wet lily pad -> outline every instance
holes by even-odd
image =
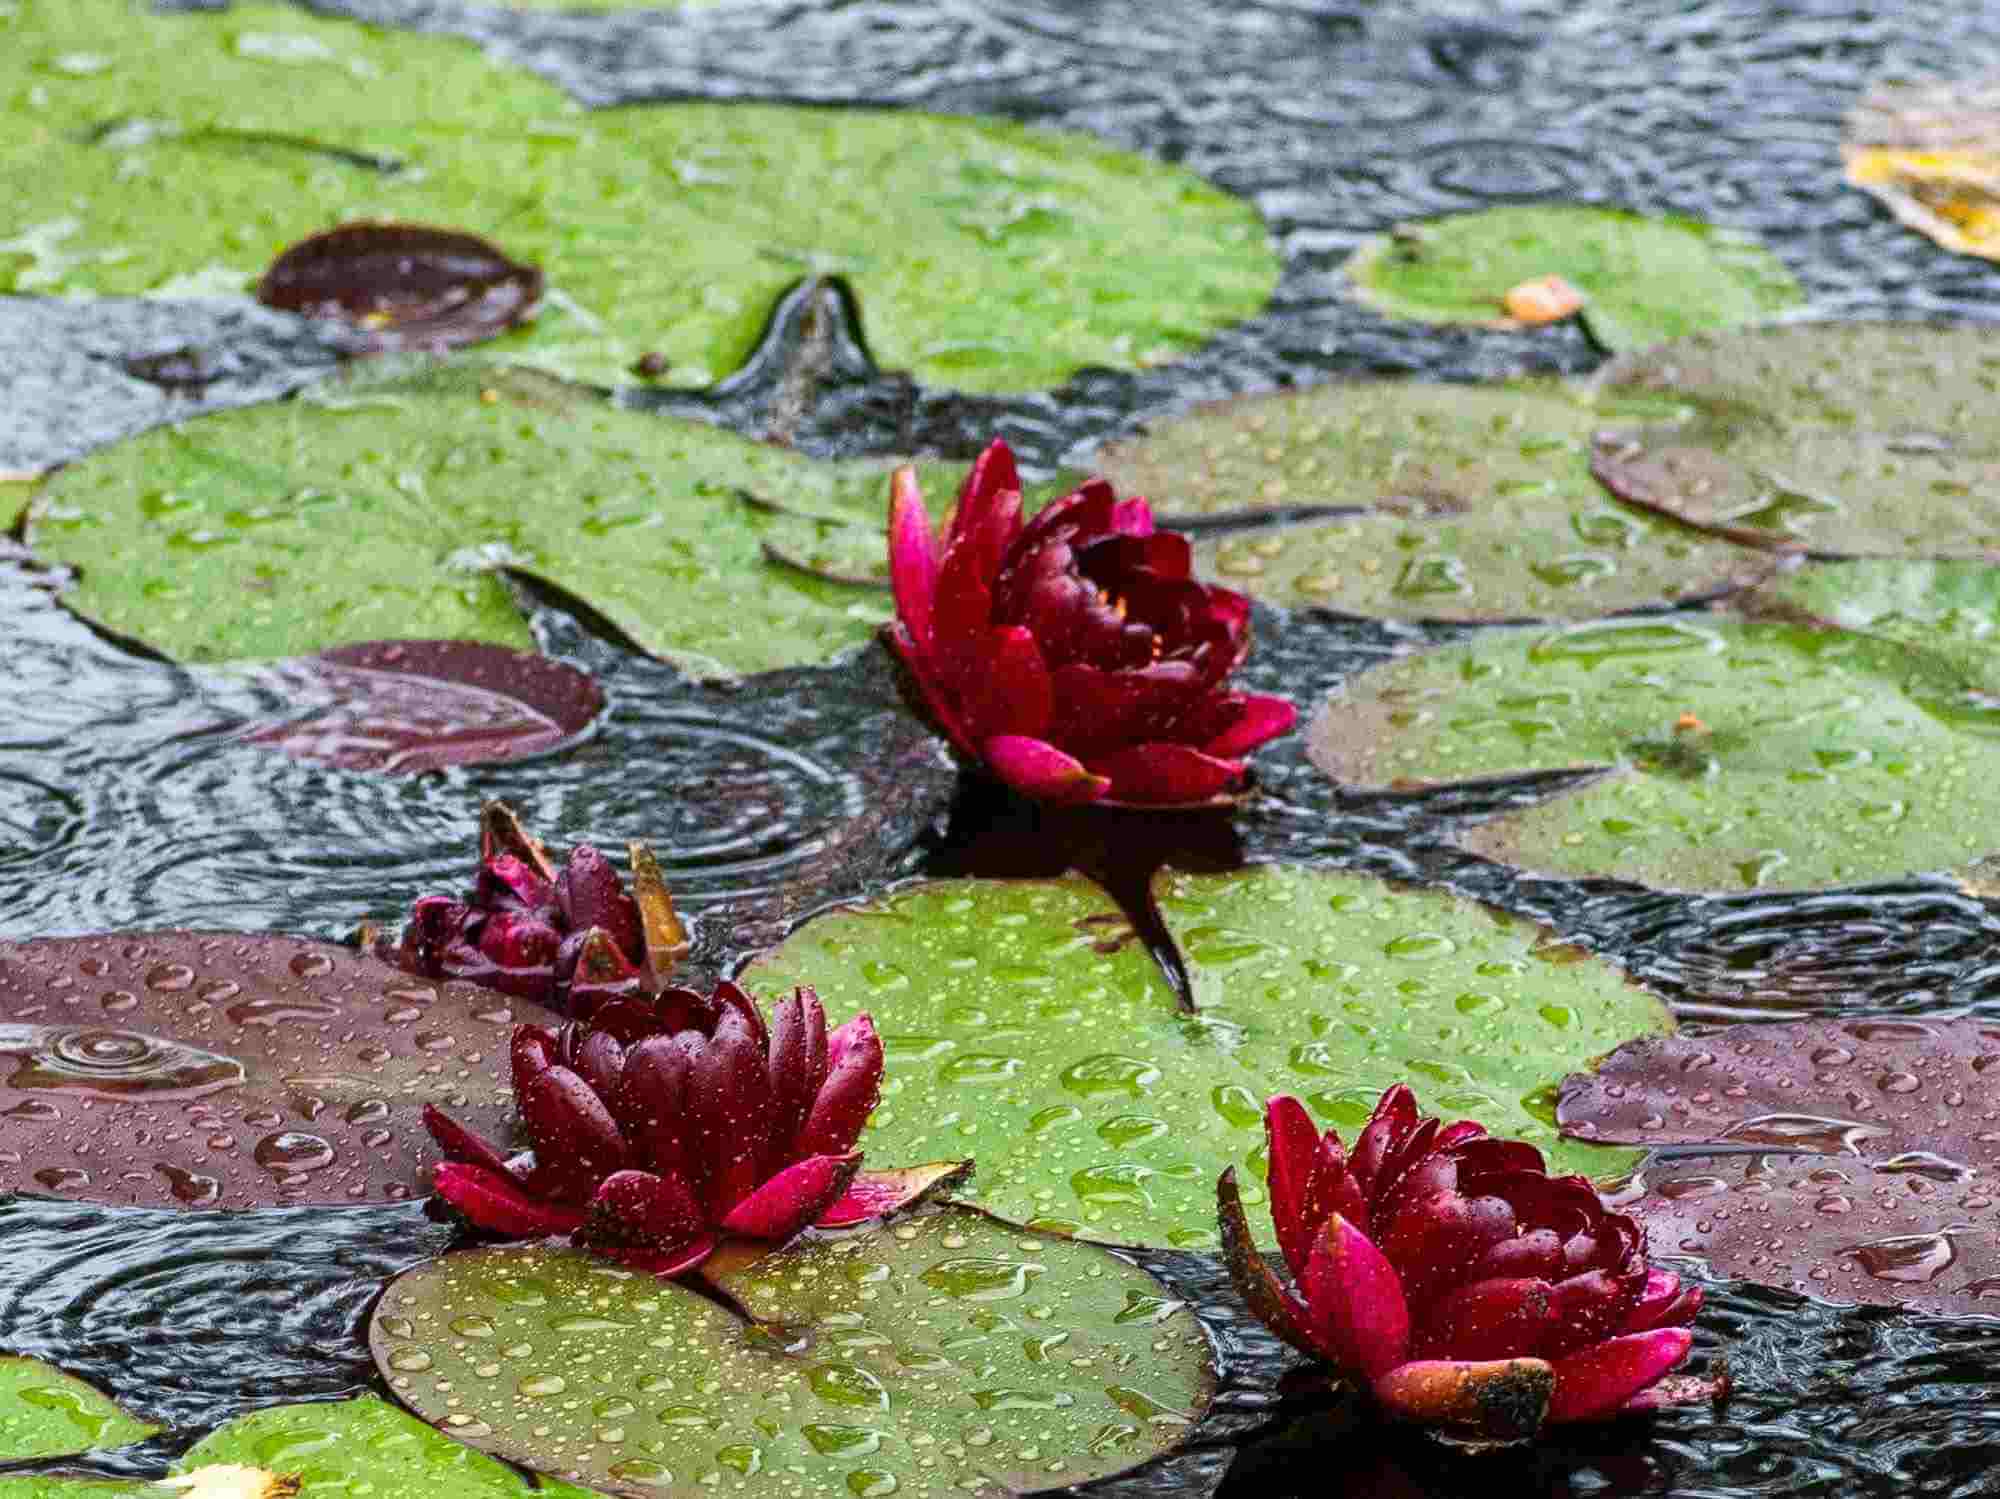
[[[0,1462],[79,1453],[96,1448],[117,1447],[145,1439],[160,1429],[131,1417],[96,1388],[36,1359],[0,1356]]]
[[[9,33],[20,86],[0,85],[0,192],[14,226],[0,245],[0,291],[135,293],[175,285],[247,288],[283,248],[344,220],[397,219],[491,235],[549,279],[545,314],[496,350],[602,383],[620,383],[641,354],[659,354],[679,384],[702,384],[737,367],[783,286],[817,270],[845,272],[866,300],[877,355],[936,384],[993,390],[1052,386],[1083,365],[1130,366],[1183,353],[1264,305],[1279,266],[1256,210],[1183,169],[1114,149],[1087,137],[998,122],[903,112],[693,102],[583,113],[549,82],[499,66],[468,42],[313,18],[292,7],[243,3],[222,14],[155,15],[116,0],[30,6]]]
[[[1503,861],[1568,876],[1611,876],[1686,889],[1815,888],[1958,866],[1993,850],[2000,813],[2000,758],[1994,705],[1952,657],[1866,634],[1794,623],[1681,617],[1494,633],[1369,671],[1328,700],[1308,734],[1312,760],[1344,785],[1398,789],[1540,771],[1603,769],[1604,777],[1528,808],[1503,814],[1460,835],[1466,847]]]
[[[2000,568],[1984,562],[1865,559],[1845,562],[1814,563],[1777,576],[1743,600],[1747,609],[1801,617],[1898,641],[1948,658],[1965,673],[1971,692],[2000,688]]]
[[[1730,1026],[1704,1036],[1637,1040],[1563,1085],[1559,1113],[1566,1134],[1649,1146],[1723,1144],[1735,1153],[1648,1162],[1621,1209],[1642,1219],[1655,1250],[1703,1255],[1715,1271],[1814,1295],[1940,1314],[1990,1314],[2000,1293],[2000,1246],[1991,1230],[2000,1152],[2000,1111],[1991,1082],[2000,1066],[2000,1027],[1983,1021],[1894,1019]],[[1760,1144],[1775,1153],[1743,1152]]]
[[[1155,893],[1192,976],[1195,1012],[1183,1012],[1144,945],[1101,890],[1084,881],[936,881],[816,918],[743,973],[757,993],[813,983],[834,1013],[872,1012],[888,1053],[884,1098],[861,1145],[881,1160],[971,1155],[979,1169],[959,1196],[1009,1220],[1110,1242],[1213,1248],[1215,1179],[1227,1165],[1247,1166],[1252,1195],[1262,1168],[1262,1101],[1276,1091],[1299,1093],[1324,1124],[1351,1130],[1391,1082],[1411,1082],[1428,1107],[1540,1145],[1560,1169],[1600,1174],[1624,1170],[1632,1159],[1557,1140],[1551,1092],[1566,1070],[1631,1036],[1672,1028],[1665,1007],[1607,964],[1552,942],[1543,930],[1447,894],[1399,889],[1364,876],[1262,867],[1227,876],[1162,875]]]
[[[1275,603],[1402,619],[1480,620],[1590,616],[1720,594],[1762,575],[1768,566],[1757,557],[1615,503],[1589,475],[1589,434],[1619,408],[1593,405],[1576,391],[1549,382],[1473,387],[1405,382],[1335,384],[1212,405],[1154,425],[1146,435],[1105,449],[1098,461],[1122,491],[1144,494],[1164,516],[1179,518],[1267,507],[1278,520],[1297,507],[1353,505],[1366,508],[1352,518],[1204,539],[1196,551],[1203,574]]]
[[[511,261],[499,248],[475,235],[425,225],[360,222],[317,233],[284,251],[256,285],[257,300],[273,308],[348,324],[373,351],[442,351],[490,339],[523,321],[541,297],[544,279],[538,269]]]
[[[1366,242],[1348,262],[1347,272],[1362,300],[1390,315],[1429,321],[1513,326],[1502,305],[1508,292],[1522,283],[1556,274],[1585,294],[1585,323],[1596,343],[1613,350],[1639,348],[1703,329],[1728,328],[1756,322],[1804,302],[1802,290],[1780,261],[1752,238],[1682,216],[1651,217],[1615,210],[1566,204],[1519,204],[1411,224]]]
[[[1903,223],[1951,251],[1991,259],[2000,258],[2000,77],[1990,72],[1969,77],[1870,90],[1849,115],[1842,150],[1848,182],[1877,198]]]
[[[1981,325],[1799,324],[1724,336],[1702,336],[1612,363],[1601,375],[1604,392],[1681,402],[1680,420],[1606,429],[1594,457],[1594,472],[1619,497],[1750,545],[1816,554],[1961,558],[2000,555],[2000,445],[1991,423],[1993,381],[2000,372],[2000,330]]]
[[[8,1069],[0,1088],[0,1189],[112,1204],[196,1208],[401,1201],[423,1196],[435,1152],[418,1118],[426,1101],[445,1107],[472,1126],[505,1139],[513,1115],[504,1062],[512,1021],[529,1007],[468,984],[417,980],[341,947],[296,939],[167,932],[0,943],[0,1050]]]
[[[45,481],[31,507],[28,538],[39,555],[75,565],[82,575],[66,601],[91,619],[184,660],[304,655],[347,642],[393,637],[468,638],[519,648],[533,644],[498,572],[529,573],[583,600],[636,642],[698,675],[722,676],[823,659],[867,640],[893,607],[878,587],[832,582],[764,555],[765,541],[810,558],[834,548],[848,568],[885,553],[886,462],[822,463],[702,424],[628,411],[541,375],[447,368],[399,379],[355,378],[294,401],[158,430],[85,459]],[[925,465],[934,490],[955,486],[964,465]]]
[[[1125,1470],[1178,1444],[1206,1407],[1215,1384],[1208,1348],[1191,1312],[1141,1269],[1091,1246],[1027,1233],[962,1210],[944,1210],[866,1232],[812,1241],[721,1277],[720,1287],[758,1321],[750,1323],[695,1291],[566,1250],[532,1246],[452,1254],[407,1273],[386,1290],[369,1332],[379,1366],[400,1400],[463,1442],[618,1495],[960,1492],[1000,1495],[1047,1490]]]
[[[257,683],[282,694],[295,709],[278,722],[251,727],[241,736],[295,758],[344,769],[413,772],[520,758],[550,750],[582,734],[604,705],[603,693],[586,673],[548,658],[467,641],[383,641],[336,648],[319,656],[274,663],[254,673]]]
[[[424,1494],[436,1499],[526,1499],[539,1493],[554,1499],[588,1499],[588,1492],[549,1478],[537,1484],[504,1464],[452,1440],[383,1400],[365,1396],[345,1401],[284,1406],[251,1413],[225,1425],[195,1445],[172,1466],[176,1476],[227,1465],[253,1468],[298,1479],[298,1499],[342,1499],[356,1495],[394,1496]],[[15,1477],[0,1479],[0,1499],[184,1499],[185,1490],[144,1482]]]

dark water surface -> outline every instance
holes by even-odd
[[[1078,127],[1188,165],[1258,203],[1283,250],[1285,273],[1272,309],[1176,367],[1137,374],[1090,371],[1045,396],[964,400],[873,368],[849,307],[827,290],[809,405],[774,415],[772,390],[803,339],[796,317],[776,321],[767,360],[719,398],[653,391],[637,399],[828,451],[968,451],[1001,429],[1043,470],[1084,456],[1095,441],[1198,399],[1341,374],[1407,372],[1444,379],[1591,367],[1595,356],[1574,327],[1518,336],[1391,323],[1341,298],[1335,269],[1358,240],[1398,220],[1531,197],[1690,213],[1759,233],[1806,286],[1813,316],[1992,317],[2000,269],[1940,252],[1840,183],[1839,122],[1867,81],[2000,63],[2000,10],[1928,1],[1867,9],[1839,0],[1585,0],[1504,8],[1152,0],[1059,4],[1011,0],[738,0],[679,13],[515,16],[456,0],[312,0],[311,8],[475,36],[595,104],[690,96],[904,104]],[[1077,859],[1134,900],[1149,861],[1308,860],[1452,886],[1540,918],[1661,988],[1691,1023],[1810,1014],[2000,1012],[2000,922],[1986,905],[1937,880],[1805,896],[1692,897],[1519,875],[1452,848],[1452,827],[1537,788],[1372,797],[1339,795],[1306,762],[1297,736],[1259,757],[1263,797],[1229,824],[1163,825],[1153,847],[1112,847],[958,788],[938,745],[905,714],[882,655],[724,689],[692,685],[544,605],[535,617],[544,648],[600,677],[611,705],[585,742],[537,761],[405,779],[298,766],[235,739],[276,706],[252,680],[147,660],[77,623],[26,558],[0,554],[0,937],[186,926],[338,936],[467,880],[479,803],[503,795],[552,843],[650,838],[697,929],[699,967],[773,938],[812,907],[922,870],[1026,873]],[[1195,1455],[1120,1487],[1131,1494],[1199,1493],[1222,1474],[1228,1495],[1818,1496],[2000,1494],[2000,1323],[1923,1321],[1711,1280],[1700,1355],[1730,1357],[1737,1398],[1481,1465],[1354,1429],[1294,1380],[1224,1296],[1207,1308],[1231,1356],[1230,1404]],[[415,1208],[176,1216],[24,1201],[0,1204],[0,1345],[58,1361],[176,1429],[133,1459],[148,1471],[208,1426],[250,1406],[333,1396],[371,1382],[360,1329],[379,1283],[449,1240]],[[266,398],[324,370],[330,347],[289,320],[159,304],[45,305],[0,298],[0,353],[13,377],[0,416],[0,469],[46,461],[207,402]],[[1425,636],[1412,630],[1264,610],[1249,685],[1309,703],[1335,681]],[[187,346],[203,351],[200,389],[165,389],[147,358]],[[1215,1267],[1187,1255],[1169,1269],[1196,1294],[1215,1297]]]

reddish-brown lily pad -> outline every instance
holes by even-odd
[[[369,642],[334,648],[316,656],[282,661],[257,669],[258,679],[313,707],[308,714],[254,727],[243,737],[297,758],[343,769],[418,772],[449,766],[515,759],[553,749],[583,732],[603,707],[603,694],[589,674],[548,658],[470,640]]]
[[[1622,1208],[1644,1222],[1654,1252],[1701,1254],[1717,1271],[1809,1294],[1940,1314],[1991,1314],[2000,1295],[2000,1249],[1994,1212],[2000,1165],[2000,1026],[1988,1021],[1898,1019],[1742,1025],[1702,1037],[1652,1036],[1625,1044],[1591,1072],[1566,1079],[1557,1108],[1562,1131],[1577,1139],[1656,1146],[1720,1143],[1729,1153],[1649,1161]]]
[[[418,224],[355,221],[312,236],[283,251],[256,286],[256,299],[273,308],[345,323],[359,331],[373,351],[441,351],[485,341],[517,325],[531,312],[541,295],[544,280],[539,268],[511,261],[498,247],[473,234]]]
[[[424,1103],[437,1103],[474,1128],[506,1139],[513,1109],[504,1071],[512,1022],[534,1007],[468,984],[415,979],[342,947],[295,938],[174,932],[0,942],[0,1188],[102,1203],[198,1208],[400,1201],[424,1195],[437,1154],[419,1120]]]
[[[1972,325],[1803,324],[1685,339],[1616,361],[1602,373],[1601,395],[1619,399],[1668,398],[1680,407],[1671,419],[1645,426],[1613,421],[1598,437],[1591,471],[1620,499],[1750,546],[1840,556],[1983,557],[2000,551],[2000,444],[1993,436],[1991,381],[2000,357],[2000,330]]]

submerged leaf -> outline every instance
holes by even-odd
[[[549,751],[582,734],[604,705],[603,693],[586,673],[547,658],[473,641],[377,641],[335,648],[315,657],[275,662],[253,675],[298,702],[305,713],[247,729],[241,737],[296,758],[342,769],[411,772],[513,759]]]
[[[866,1007],[875,1017],[888,1056],[883,1098],[859,1144],[873,1160],[922,1160],[955,1152],[975,1158],[978,1173],[959,1195],[1008,1220],[1095,1239],[1196,1249],[1215,1245],[1214,1181],[1225,1166],[1249,1164],[1260,1149],[1262,1100],[1276,1091],[1300,1091],[1324,1123],[1346,1128],[1365,1118],[1385,1085],[1408,1080],[1438,1105],[1548,1150],[1561,1170],[1615,1174],[1632,1158],[1559,1141],[1546,1098],[1563,1073],[1629,1036],[1672,1028],[1664,1006],[1600,960],[1561,963],[1542,929],[1446,894],[1402,890],[1364,876],[1268,867],[1230,875],[1163,875],[1155,893],[1192,976],[1196,1012],[1183,1012],[1144,945],[1106,897],[1085,881],[936,881],[818,917],[744,971],[743,982],[764,993],[811,982],[838,1016]]]
[[[1390,315],[1434,321],[1509,325],[1501,315],[1509,291],[1532,279],[1557,275],[1588,299],[1584,315],[1593,339],[1611,350],[1642,347],[1695,331],[1756,322],[1803,301],[1803,293],[1783,264],[1749,237],[1683,217],[1647,217],[1627,212],[1569,204],[1522,204],[1497,207],[1420,223],[1366,242],[1348,262],[1347,271],[1361,300]]]
[[[1893,1305],[1916,1313],[1987,1314],[2000,1290],[2000,1252],[1989,1229],[2000,1156],[1992,1080],[2000,1066],[2000,1026],[1977,1020],[1882,1019],[1729,1026],[1706,1036],[1649,1038],[1633,1042],[1563,1085],[1558,1116],[1571,1137],[1656,1147],[1719,1144],[1731,1153],[1710,1157],[1686,1148],[1644,1166],[1620,1206],[1645,1224],[1657,1252],[1703,1255],[1716,1272],[1830,1299]]]
[[[506,1138],[512,1110],[504,1075],[507,1039],[517,1012],[533,1008],[467,984],[420,981],[339,946],[290,938],[164,932],[0,943],[0,1052],[9,1064],[0,1095],[0,1188],[93,1202],[202,1209],[413,1200],[427,1194],[429,1166],[439,1158],[418,1118],[427,1101],[444,1105],[475,1128]]]
[[[680,1285],[612,1267],[575,1251],[530,1247],[452,1254],[392,1282],[369,1329],[376,1360],[400,1400],[465,1443],[620,1496],[701,1495],[717,1483],[744,1496],[962,1490],[1000,1495],[1044,1491],[1122,1471],[1176,1446],[1207,1407],[1215,1380],[1206,1343],[1191,1313],[1142,1270],[1097,1248],[1026,1233],[962,1210],[943,1210],[858,1235],[840,1235],[719,1274],[718,1286],[753,1322]]]
[[[1650,408],[1599,401],[1549,381],[1480,388],[1415,382],[1352,382],[1222,402],[1155,423],[1145,434],[1104,449],[1098,462],[1119,487],[1152,500],[1164,523],[1253,505],[1280,520],[1301,507],[1367,506],[1351,518],[1291,524],[1201,540],[1196,552],[1199,573],[1277,604],[1401,619],[1478,620],[1592,616],[1722,594],[1764,575],[1769,561],[1613,502],[1588,473],[1589,436],[1602,422]]]

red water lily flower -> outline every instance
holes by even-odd
[[[1213,802],[1240,783],[1248,751],[1293,727],[1297,710],[1283,698],[1228,692],[1225,680],[1248,654],[1250,604],[1244,595],[1193,581],[1188,538],[1156,529],[1145,499],[1118,499],[1108,482],[1095,478],[1024,523],[1020,482],[1009,447],[996,439],[973,466],[942,540],[934,533],[913,468],[899,469],[892,480],[889,542],[897,619],[888,632],[938,727],[960,749],[1018,791],[1045,802],[1180,806]]]
[[[509,1235],[573,1234],[575,1242],[640,1268],[671,1276],[697,1267],[726,1235],[782,1243],[809,1225],[839,1228],[893,1211],[962,1171],[962,1163],[865,1174],[854,1142],[879,1098],[884,1050],[865,1013],[828,1032],[824,1010],[811,989],[801,989],[775,1006],[768,1028],[755,1003],[734,984],[722,983],[710,997],[679,987],[652,997],[614,997],[557,1030],[522,1024],[512,1038],[513,1089],[532,1151],[512,1158],[431,1106],[424,1121],[447,1158],[434,1172],[438,1193],[480,1228]]]
[[[1475,1439],[1509,1441],[1530,1438],[1543,1424],[1594,1420],[1717,1396],[1720,1382],[1667,1375],[1688,1357],[1701,1291],[1648,1264],[1642,1231],[1631,1218],[1607,1210],[1587,1178],[1549,1176],[1539,1151],[1524,1143],[1491,1138],[1477,1122],[1420,1117],[1412,1092],[1399,1085],[1385,1092],[1350,1154],[1332,1130],[1321,1136],[1296,1098],[1275,1096],[1266,1107],[1271,1217],[1296,1289],[1286,1289],[1254,1248],[1231,1170],[1218,1187],[1225,1248],[1238,1289],[1274,1332],[1364,1386],[1390,1415]]]
[[[482,811],[481,864],[473,889],[463,897],[427,896],[417,900],[400,945],[377,944],[379,955],[423,977],[463,979],[571,1013],[584,1014],[605,998],[656,990],[689,945],[653,855],[641,842],[629,846],[636,896],[629,893],[610,862],[590,844],[576,846],[560,871],[505,804],[493,801]]]

